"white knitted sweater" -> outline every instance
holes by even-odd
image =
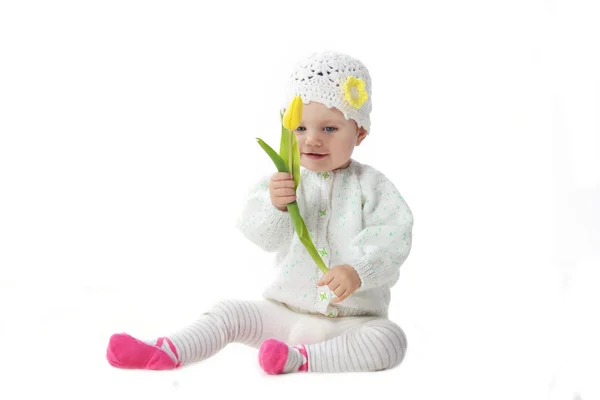
[[[373,167],[352,160],[348,168],[320,173],[301,167],[301,180],[296,192],[299,209],[314,243],[328,268],[347,263],[355,268],[361,280],[361,287],[341,303],[331,303],[333,292],[325,285],[318,288],[317,283],[323,275],[294,231],[291,219],[287,211],[280,211],[271,204],[268,186],[272,173],[264,177],[250,190],[241,213],[237,220],[237,227],[245,237],[267,252],[276,252],[277,277],[267,288],[262,296],[281,302],[296,311],[321,314],[333,317],[368,315],[387,317],[390,300],[390,289],[399,279],[399,269],[410,253],[412,242],[413,215],[406,202],[390,180]]]

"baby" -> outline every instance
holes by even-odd
[[[259,364],[266,373],[379,371],[395,367],[403,361],[407,344],[405,334],[399,326],[388,318],[391,288],[398,280],[400,267],[408,257],[412,243],[413,216],[405,200],[383,173],[351,158],[355,146],[359,146],[370,132],[371,82],[368,70],[360,61],[345,54],[333,52],[315,53],[299,63],[289,78],[287,101],[299,94],[303,101],[302,120],[295,132],[301,156],[301,181],[295,192],[292,177],[286,173],[266,174],[250,191],[236,225],[244,236],[266,252],[276,252],[277,276],[258,301],[230,300],[219,302],[192,324],[171,335],[143,342],[125,333],[114,334],[108,343],[107,358],[113,367],[159,370],[171,369],[210,358],[231,342],[243,343],[259,349]],[[325,274],[317,267],[295,232],[286,205],[293,201],[297,202],[311,237],[329,270]]]

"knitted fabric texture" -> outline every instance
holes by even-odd
[[[307,104],[312,101],[321,103],[329,107],[334,107],[340,110],[346,118],[356,121],[359,127],[364,127],[370,134],[370,114],[372,109],[371,94],[371,78],[368,70],[362,62],[346,54],[329,51],[328,52],[314,53],[305,59],[297,63],[294,70],[288,77],[283,109],[287,106],[291,98],[297,95],[301,96],[303,103]]]
[[[332,317],[347,316],[376,316],[387,317],[390,300],[390,288],[399,280],[399,269],[409,255],[412,243],[413,216],[406,202],[390,180],[373,167],[352,160],[347,168],[321,173],[302,168],[300,183],[297,190],[297,201],[311,238],[328,268],[347,263],[356,269],[363,285],[348,298],[339,303],[333,303],[334,293],[326,286],[316,286],[323,275],[294,231],[289,213],[277,209],[270,201],[268,185],[270,175],[264,177],[250,189],[241,213],[237,220],[237,226],[244,236],[265,251],[276,253],[277,276],[264,292],[264,297],[284,303],[293,311],[321,314]]]

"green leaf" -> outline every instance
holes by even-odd
[[[279,154],[278,154],[266,143],[260,138],[255,138],[259,144],[271,159],[275,165],[275,166],[279,172],[283,172],[290,173],[285,163]]]
[[[305,236],[299,238],[311,256],[318,267],[323,273],[327,273],[329,269],[327,267],[323,261],[311,238],[305,225],[303,220],[301,220],[302,228],[304,232],[306,232]]]
[[[288,210],[292,219],[294,226],[300,241],[301,241],[316,264],[323,273],[327,273],[328,269],[322,259],[311,238],[308,230],[301,215],[296,200],[288,205]]]
[[[299,238],[303,238],[304,236],[308,234],[298,207],[297,201],[292,202],[287,205],[288,211],[292,220],[292,222]]]

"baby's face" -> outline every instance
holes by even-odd
[[[301,125],[295,130],[299,149],[301,166],[316,172],[325,172],[340,168],[346,168],[349,164],[355,146],[359,145],[365,137],[367,132],[363,128],[359,128],[354,120],[346,120],[342,112],[335,108],[329,108],[322,103],[312,102],[303,105]]]

